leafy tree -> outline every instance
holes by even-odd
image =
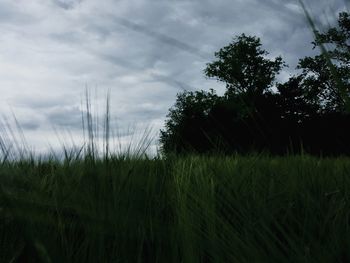
[[[212,90],[208,91],[210,92],[200,91],[191,92],[187,91],[178,94],[175,105],[170,109],[167,116],[168,118],[165,125],[165,130],[161,130],[160,141],[164,152],[174,152],[178,153],[194,151],[201,152],[203,151],[203,147],[207,147],[202,142],[207,140],[206,132],[208,129],[208,116],[211,110],[219,100],[219,96]]]
[[[317,114],[320,110],[320,103],[317,95],[310,92],[305,92],[303,80],[304,80],[304,75],[300,75],[296,76],[293,76],[286,82],[282,84],[280,82],[277,86],[278,93],[277,98],[275,102],[278,109],[278,113],[282,119],[288,120],[293,122],[300,123],[309,118],[311,118]]]
[[[281,57],[278,57],[273,60],[267,59],[268,52],[262,49],[260,39],[255,37],[249,36],[242,34],[234,39],[234,41],[227,46],[223,47],[219,51],[215,53],[216,61],[207,64],[207,67],[204,71],[206,76],[225,82],[227,87],[226,94],[227,95],[247,93],[253,97],[261,95],[273,86],[275,78],[283,66],[284,64]]]
[[[314,57],[306,57],[300,60],[297,68],[302,70],[302,81],[299,82],[304,92],[317,99],[320,106],[320,112],[326,113],[335,112],[342,112],[349,111],[350,101],[349,102],[350,88],[350,17],[348,13],[344,12],[339,14],[338,27],[333,27],[327,30],[325,33],[315,32],[315,41],[313,42],[314,48],[319,47],[324,51],[321,54]]]
[[[227,89],[224,97],[218,97],[212,89],[210,92],[201,91],[195,92],[184,92],[177,95],[177,99],[175,105],[170,109],[167,120],[165,124],[165,130],[161,131],[160,141],[164,152],[174,151],[179,153],[191,150],[198,152],[205,152],[212,151],[220,142],[227,145],[231,148],[237,149],[247,141],[254,137],[255,132],[251,128],[244,120],[251,115],[254,110],[254,101],[268,92],[273,85],[276,76],[284,64],[280,56],[272,60],[266,58],[267,52],[261,49],[260,38],[243,35],[236,37],[232,43],[215,53],[218,60],[208,64],[204,72],[209,77],[215,78],[226,83]]]
[[[293,76],[285,83],[276,83],[275,78],[284,65],[280,56],[272,60],[265,57],[268,53],[262,49],[259,38],[243,35],[236,37],[232,43],[215,53],[216,61],[209,63],[204,71],[206,76],[226,83],[226,91],[224,96],[218,96],[213,90],[209,91],[185,92],[178,94],[176,103],[170,110],[160,140],[164,152],[186,153],[190,152],[205,153],[221,150],[225,153],[237,152],[242,153],[267,150],[275,154],[285,154],[288,148],[292,148],[295,153],[305,150],[310,153],[327,155],[350,154],[350,80],[350,17],[348,13],[340,13],[337,26],[323,33],[315,32],[314,48],[321,47],[321,54],[313,57],[306,57],[300,60],[297,68],[301,70],[301,74]],[[271,88],[276,85],[277,93]]]
[[[317,32],[315,41],[313,42],[314,46],[319,46],[322,44],[331,44],[334,46],[328,52],[330,58],[338,61],[342,65],[348,65],[349,67],[350,59],[350,14],[346,12],[339,13],[338,23],[338,27],[334,27],[330,28],[327,32],[323,33]]]
[[[350,15],[344,12],[339,14],[338,22],[336,27],[332,27],[324,32],[315,31],[315,41],[312,43],[314,48],[320,48],[321,54],[311,57],[306,57],[300,60],[297,69],[301,69],[301,74],[293,77],[286,83],[278,85],[282,101],[288,102],[283,107],[286,118],[290,124],[293,120],[297,120],[300,125],[294,124],[288,127],[293,142],[301,141],[306,152],[316,154],[333,155],[350,153],[350,121],[350,103],[349,99],[350,91]]]

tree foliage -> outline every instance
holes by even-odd
[[[300,60],[297,68],[302,70],[303,81],[302,82],[303,89],[316,99],[321,106],[320,110],[326,113],[335,112],[333,111],[342,112],[346,111],[349,106],[350,84],[350,18],[348,13],[344,12],[339,14],[338,25],[339,26],[330,28],[324,33],[316,32],[314,43],[313,41],[314,48],[319,47],[324,47],[324,51],[321,54],[314,57],[306,57]]]
[[[218,102],[219,98],[213,90],[209,92],[201,91],[190,92],[188,91],[178,94],[175,105],[170,109],[167,116],[168,120],[165,125],[166,130],[161,132],[161,141],[163,150],[168,152],[170,151],[180,153],[195,150],[206,150],[201,148],[201,142],[205,140],[206,132],[209,128],[208,123],[208,116],[210,112]]]
[[[225,82],[227,87],[226,94],[229,95],[235,94],[248,93],[252,96],[260,95],[267,91],[272,86],[276,76],[284,64],[281,57],[278,57],[273,60],[267,59],[268,52],[262,49],[260,39],[255,37],[249,36],[242,34],[234,39],[232,43],[222,48],[217,52],[215,53],[216,61],[207,64],[207,67],[204,72],[206,76]]]
[[[340,13],[338,21],[338,26],[330,29],[323,33],[315,32],[314,48],[321,47],[322,53],[316,56],[300,59],[297,67],[300,73],[291,77],[285,83],[276,83],[276,77],[285,64],[280,56],[274,59],[267,58],[268,52],[262,49],[260,39],[252,36],[241,35],[233,39],[231,43],[215,53],[216,60],[208,64],[204,72],[207,77],[212,78],[226,83],[226,93],[222,96],[218,96],[214,90],[179,93],[175,104],[170,110],[165,125],[165,129],[161,131],[160,141],[164,152],[186,153],[190,152],[203,153],[221,152],[228,153],[248,153],[252,151],[268,151],[274,154],[284,154],[291,151],[296,152],[305,151],[316,154],[350,154],[350,140],[350,115],[348,111],[350,90],[350,21],[348,13]]]

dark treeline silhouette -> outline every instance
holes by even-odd
[[[207,91],[183,92],[178,94],[175,105],[170,109],[164,128],[161,132],[160,142],[164,153],[210,153],[217,152],[226,154],[233,153],[247,153],[264,151],[274,154],[298,153],[303,152],[316,155],[331,156],[350,154],[350,105],[349,101],[350,83],[350,18],[348,13],[344,12],[339,14],[338,25],[323,33],[315,32],[314,48],[321,47],[322,53],[316,56],[300,59],[297,67],[299,74],[292,76],[286,83],[276,83],[276,77],[285,65],[281,57],[267,59],[268,53],[261,48],[260,39],[242,34],[234,39],[232,43],[215,53],[216,61],[208,63],[204,72],[206,76],[226,83],[226,93],[222,96],[217,95],[214,90]]]

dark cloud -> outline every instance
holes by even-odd
[[[46,111],[55,108],[66,107],[71,105],[75,102],[73,97],[65,96],[63,94],[59,96],[52,96],[48,95],[44,96],[40,96],[38,93],[37,96],[32,97],[24,96],[18,96],[16,99],[11,101],[11,105],[16,106],[14,107],[29,108],[34,109],[42,111]]]
[[[178,89],[180,88],[182,90],[193,91],[197,89],[195,88],[183,81],[178,80],[175,78],[168,75],[154,74],[152,74],[152,76],[155,81],[159,81],[164,82]]]
[[[54,3],[58,6],[66,10],[68,10],[72,9],[82,2],[82,0],[53,0]]]
[[[40,124],[36,122],[37,123],[29,122],[23,122],[23,121],[19,123],[20,127],[24,130],[38,130],[40,126]]]
[[[148,122],[144,120],[150,120],[155,119],[162,118],[165,110],[161,105],[159,105],[152,103],[143,103],[145,104],[135,105],[127,109],[124,113],[117,116],[118,119],[126,124],[131,121],[132,122],[142,123],[146,124]]]
[[[292,74],[299,58],[320,52],[311,48],[312,33],[298,2],[294,0],[153,0],[83,0],[22,1],[4,0],[0,2],[0,70],[2,74],[0,81],[1,100],[0,107],[1,114],[6,111],[7,102],[11,104],[15,113],[19,115],[24,129],[30,132],[33,141],[40,142],[44,128],[53,125],[77,131],[81,128],[81,116],[80,101],[86,87],[97,87],[102,94],[108,88],[112,93],[112,115],[120,120],[114,124],[122,128],[134,122],[142,124],[153,123],[160,129],[168,110],[174,103],[177,93],[183,90],[196,90],[213,88],[223,92],[225,88],[224,84],[206,79],[202,73],[206,64],[214,59],[214,52],[229,43],[234,36],[244,33],[260,37],[264,48],[270,53],[270,57],[282,56],[290,67],[285,69],[281,77],[282,81]],[[339,10],[343,10],[349,1],[337,0],[307,0],[307,7],[321,29],[329,23],[335,23]],[[45,137],[49,137],[49,131],[45,130]]]
[[[40,18],[35,16],[35,15],[27,13],[22,9],[17,7],[16,4],[11,1],[10,2],[6,1],[1,1],[0,4],[0,24],[3,25],[22,25],[24,24],[29,25],[33,23],[37,22],[41,19]]]
[[[199,48],[190,45],[177,39],[165,34],[160,33],[153,30],[146,26],[141,25],[133,22],[127,19],[123,18],[113,17],[114,21],[118,24],[124,26],[129,29],[134,31],[139,32],[148,36],[154,38],[160,42],[169,45],[174,46],[174,47],[192,54],[201,58],[207,59],[209,55],[202,52],[201,52]]]
[[[67,128],[76,129],[74,128],[81,129],[82,125],[82,111],[76,106],[74,107],[66,107],[60,108],[62,107],[50,109],[48,113],[45,114],[47,118],[47,121],[54,126],[62,126]]]

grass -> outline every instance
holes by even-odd
[[[0,167],[0,262],[346,262],[350,261],[350,201],[350,162],[349,158],[323,159],[307,156],[273,157],[256,155],[252,156],[212,157],[198,156],[159,158],[130,158],[111,156],[107,159],[88,156],[63,160],[36,160],[4,161]]]

